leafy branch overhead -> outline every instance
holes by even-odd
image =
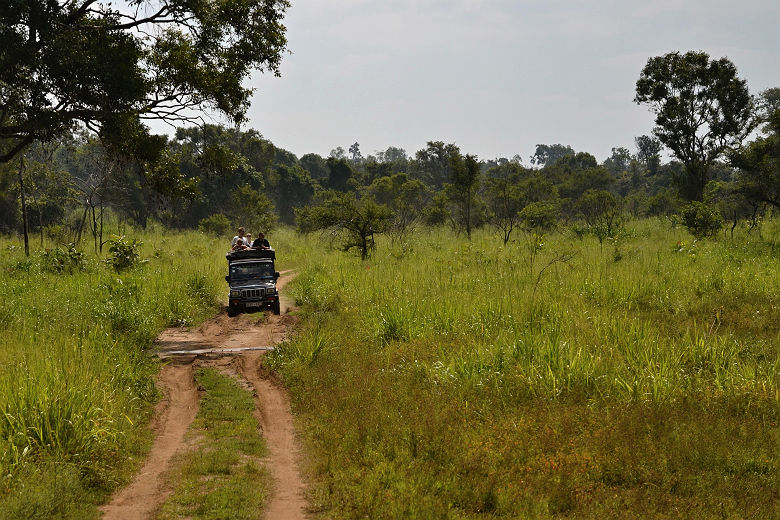
[[[7,0],[0,4],[0,105],[0,138],[6,145],[0,153],[0,163],[9,161],[34,140],[47,141],[67,130],[77,121],[98,133],[107,125],[128,124],[147,119],[161,119],[171,123],[200,121],[196,111],[206,109],[222,113],[237,123],[244,120],[251,92],[241,84],[253,69],[279,75],[279,66],[286,47],[285,27],[281,22],[290,2],[283,0],[226,0],[218,2],[181,0],[127,0],[123,2],[100,3],[95,0]]]

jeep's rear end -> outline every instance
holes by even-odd
[[[280,274],[275,271],[275,251],[271,249],[259,249],[255,250],[234,251],[227,254],[229,274],[225,277],[229,285],[229,294],[228,315],[232,317],[244,312],[250,312],[267,309],[271,310],[276,314],[280,314],[279,294],[276,288],[276,282]]]

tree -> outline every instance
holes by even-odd
[[[386,162],[390,163],[397,162],[401,162],[406,163],[408,159],[406,152],[403,148],[390,146],[385,151],[381,151],[376,153],[378,163],[379,162]]]
[[[365,184],[372,183],[377,179],[384,177],[390,177],[393,173],[393,164],[386,162],[378,162],[372,155],[367,160],[363,165],[364,169],[364,176],[363,180]]]
[[[356,248],[360,253],[361,259],[365,260],[371,251],[375,249],[374,235],[386,231],[391,214],[390,210],[385,206],[377,204],[371,197],[363,197],[358,199],[354,192],[343,193],[335,191],[329,191],[322,194],[319,204],[307,207],[296,208],[295,213],[299,231],[306,233],[317,231],[323,231],[331,234],[333,238],[339,242],[340,248],[345,252]]]
[[[237,188],[232,194],[232,203],[230,209],[234,227],[241,226],[247,227],[248,231],[255,230],[255,235],[259,232],[269,232],[276,226],[276,216],[273,211],[273,205],[265,194],[252,188],[250,185],[244,185]]]
[[[103,242],[103,219],[105,210],[114,186],[115,171],[121,167],[118,161],[108,155],[97,139],[85,140],[75,153],[74,158],[78,160],[79,171],[74,180],[74,184],[78,192],[80,201],[83,206],[83,212],[77,228],[74,243],[79,243],[87,221],[87,217],[91,217],[89,223],[92,234],[95,253],[102,252]]]
[[[326,164],[329,174],[327,185],[329,189],[345,192],[349,189],[349,182],[353,177],[354,172],[345,158],[337,158],[332,156],[327,159]]]
[[[358,164],[362,161],[363,157],[360,151],[359,143],[355,142],[354,144],[349,147],[350,158],[354,164]]]
[[[555,228],[557,224],[558,212],[557,204],[551,200],[533,202],[524,207],[519,214],[519,222],[524,230],[528,233],[534,232],[538,234],[544,233]]]
[[[203,219],[215,213],[230,215],[234,192],[241,186],[247,185],[256,191],[263,191],[267,186],[266,181],[272,177],[272,166],[277,157],[285,158],[289,153],[278,149],[255,130],[243,131],[218,125],[205,125],[177,130],[175,139],[168,147],[171,154],[178,157],[177,167],[180,174],[196,187],[195,197],[178,198],[170,197],[169,203],[173,208],[175,225],[194,226]]]
[[[548,145],[542,144],[537,144],[534,155],[531,158],[531,164],[544,168],[544,167],[552,164],[564,157],[571,155],[575,155],[575,151],[571,146],[559,144]]]
[[[650,175],[655,175],[661,162],[660,153],[662,146],[660,140],[652,136],[642,135],[635,138],[635,143],[637,150],[636,159],[646,167]]]
[[[0,98],[0,141],[7,143],[0,154],[0,163],[9,161],[34,140],[47,141],[79,122],[93,131],[102,131],[106,125],[132,125],[142,119],[156,118],[172,122],[191,121],[198,118],[193,111],[207,108],[221,112],[237,123],[243,121],[252,91],[241,84],[253,69],[278,74],[282,55],[286,47],[285,30],[282,19],[289,4],[288,0],[226,0],[219,2],[193,2],[189,0],[118,0],[119,6],[90,0],[6,0],[0,4]]]
[[[629,150],[623,147],[614,147],[610,150],[612,151],[611,156],[604,161],[603,166],[616,177],[620,176],[624,172],[628,169],[632,158]]]
[[[16,187],[18,187],[17,176],[17,172],[8,164],[0,164],[0,233],[12,233],[16,231],[18,227],[18,215]]]
[[[446,144],[442,141],[429,141],[424,149],[418,150],[415,155],[414,168],[409,173],[414,177],[420,180],[433,189],[439,189],[450,179],[452,174],[451,167],[451,158],[460,154],[460,149],[454,144]]]
[[[463,156],[458,152],[450,157],[450,166],[452,174],[451,183],[445,184],[445,191],[448,197],[455,207],[455,220],[458,226],[464,229],[470,241],[474,215],[475,200],[479,184],[479,180],[481,171],[476,155],[468,155]]]
[[[583,169],[575,169],[566,176],[562,178],[558,187],[561,197],[568,197],[572,199],[576,199],[587,190],[592,189],[604,190],[614,184],[615,179],[605,167],[600,166]]]
[[[682,222],[692,235],[697,238],[702,238],[714,236],[723,226],[723,219],[721,215],[711,207],[703,202],[694,201],[682,208],[681,215]]]
[[[277,168],[271,188],[275,205],[281,221],[287,224],[294,224],[295,220],[294,208],[306,205],[310,202],[315,191],[315,186],[307,171],[298,165],[292,167],[282,165]]]
[[[759,219],[762,215],[760,210],[763,208],[763,203],[747,198],[740,191],[740,187],[738,182],[721,181],[713,181],[707,184],[704,196],[705,203],[717,209],[722,217],[731,221],[731,225],[730,232],[733,239],[733,233],[740,219],[750,219],[750,230],[757,226]]]
[[[203,219],[198,223],[198,229],[202,232],[217,237],[227,237],[230,233],[233,227],[229,219],[223,213],[217,213]]]
[[[487,221],[500,232],[504,244],[508,243],[515,228],[519,222],[519,213],[526,203],[525,194],[520,186],[520,180],[525,173],[521,166],[512,163],[491,168],[487,171],[484,183],[484,195],[487,206]]]
[[[771,116],[780,109],[780,88],[775,87],[764,90],[759,96],[758,103],[758,119],[765,125],[761,128],[763,132],[768,134],[773,131],[770,121]]]
[[[410,179],[406,173],[398,173],[393,175],[380,177],[374,180],[371,185],[366,188],[366,192],[370,194],[378,203],[386,205],[392,212],[387,230],[393,240],[403,238],[413,227],[420,217],[423,205],[423,198],[426,192],[426,187],[420,180]]]
[[[731,163],[739,169],[738,178],[738,189],[749,201],[769,204],[780,210],[780,108],[770,117],[767,125],[772,132],[765,137],[760,137],[744,148],[734,153],[731,158]]]
[[[309,174],[312,179],[318,180],[327,178],[329,174],[326,163],[324,158],[317,154],[313,153],[309,153],[304,155],[299,159],[299,163]]]
[[[24,181],[29,227],[33,231],[38,230],[40,235],[40,245],[44,248],[44,232],[48,227],[58,225],[64,222],[67,210],[75,205],[76,200],[72,176],[64,167],[58,156],[60,143],[45,144],[37,143],[24,151]]]
[[[577,200],[577,207],[582,215],[586,223],[598,239],[601,244],[605,238],[614,236],[615,232],[621,227],[623,223],[621,202],[616,196],[609,192],[603,190],[589,189]]]
[[[709,167],[729,149],[737,147],[755,126],[754,101],[748,90],[746,81],[738,78],[736,68],[732,62],[726,58],[711,60],[705,52],[690,51],[684,54],[673,52],[662,56],[650,58],[641,73],[636,85],[636,95],[634,101],[638,104],[647,104],[656,115],[654,134],[685,166],[685,176],[677,180],[682,195],[690,200],[702,200],[704,188],[709,179]]]

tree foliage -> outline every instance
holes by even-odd
[[[635,145],[637,149],[636,157],[639,162],[644,165],[647,169],[650,175],[655,175],[658,171],[661,162],[660,153],[663,145],[659,139],[652,136],[643,135],[635,138]]]
[[[621,201],[613,194],[604,190],[589,189],[577,200],[577,207],[586,223],[597,238],[601,244],[605,238],[614,236],[618,229],[622,228],[623,222],[623,214]]]
[[[520,221],[519,214],[526,202],[523,190],[520,185],[520,181],[525,172],[521,165],[511,164],[501,166],[497,166],[488,170],[483,183],[484,196],[487,210],[487,220],[500,234],[504,244],[508,243],[514,230]]]
[[[648,104],[656,116],[654,134],[685,165],[685,176],[678,181],[681,194],[691,200],[702,200],[704,188],[709,179],[709,167],[727,150],[738,146],[754,127],[754,101],[748,90],[746,81],[739,78],[734,64],[726,58],[711,60],[706,53],[691,51],[684,54],[677,52],[650,58],[641,73],[636,85],[636,95],[634,101],[639,104]]]
[[[702,202],[696,201],[695,200],[683,207],[681,213],[682,222],[692,235],[698,238],[713,236],[723,227],[723,218],[714,208]]]
[[[307,172],[299,165],[292,166],[280,165],[276,170],[271,181],[270,191],[273,196],[273,201],[280,219],[284,223],[293,225],[295,221],[294,208],[304,206],[309,204],[316,190],[316,185]]]
[[[277,74],[286,42],[282,18],[289,4],[286,0],[226,0],[218,2],[204,2],[185,0],[130,0],[102,3],[95,0],[6,0],[0,4],[0,109],[0,139],[6,143],[0,162],[8,161],[34,140],[47,141],[79,122],[97,132],[107,127],[131,125],[141,118],[158,118],[174,122],[197,118],[191,111],[205,108],[221,112],[236,122],[243,121],[251,92],[241,84],[253,69]]]
[[[360,253],[362,261],[366,259],[371,251],[375,249],[375,240],[374,235],[385,232],[389,223],[391,212],[387,207],[376,203],[371,197],[358,198],[354,192],[345,193],[334,191],[323,192],[318,204],[309,207],[297,208],[295,212],[299,231],[306,233],[321,231],[328,233],[336,240],[343,251],[357,249]]]
[[[481,170],[476,156],[468,154],[464,156],[457,152],[450,157],[451,179],[450,183],[445,184],[445,192],[453,205],[452,213],[457,227],[465,231],[470,240],[471,234],[474,223],[477,189],[478,191]]]
[[[423,207],[424,199],[427,189],[421,181],[414,179],[410,179],[406,173],[398,173],[393,175],[377,178],[365,190],[380,204],[387,206],[392,212],[387,230],[393,239],[402,239],[407,233],[411,231],[420,218]]]
[[[276,225],[277,217],[273,210],[273,205],[264,193],[254,189],[248,185],[244,185],[237,188],[232,194],[232,200],[229,211],[235,227],[242,226],[246,227],[248,231],[254,230],[256,235],[259,232],[270,232]]]
[[[732,155],[732,164],[739,168],[738,181],[739,190],[750,201],[769,204],[780,210],[780,108],[772,114],[767,123],[769,135],[758,138],[743,149]]]
[[[549,145],[543,144],[536,144],[535,152],[531,157],[531,164],[541,167],[544,167],[550,165],[567,156],[574,156],[576,153],[574,149],[568,145],[556,144]]]
[[[413,177],[420,180],[433,189],[441,189],[444,184],[449,181],[452,175],[451,166],[451,159],[460,155],[460,150],[454,143],[446,144],[442,141],[429,141],[424,149],[417,151],[415,155],[414,168],[411,173]]]

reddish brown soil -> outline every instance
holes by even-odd
[[[284,389],[262,375],[260,366],[265,350],[252,350],[233,352],[219,352],[223,349],[272,347],[282,341],[295,325],[296,318],[289,314],[290,302],[282,297],[282,315],[276,316],[266,313],[251,314],[230,318],[223,313],[194,330],[168,329],[158,337],[157,346],[160,355],[171,361],[162,369],[158,382],[164,396],[157,407],[152,426],[155,437],[152,449],[141,470],[130,485],[115,494],[109,504],[101,508],[104,520],[138,520],[151,518],[172,492],[171,483],[162,478],[170,469],[174,456],[191,448],[185,441],[185,434],[198,410],[198,395],[193,378],[193,366],[212,366],[244,380],[254,390],[257,416],[269,451],[267,466],[275,481],[271,496],[262,517],[270,520],[305,519],[306,502],[303,495],[304,485],[297,463],[300,453],[297,445],[289,401]],[[208,353],[169,356],[171,351],[191,351],[209,349]],[[292,277],[284,272],[277,285],[281,289]]]
[[[165,395],[157,407],[153,427],[155,434],[155,441],[146,461],[130,486],[126,487],[115,494],[110,503],[102,508],[104,519],[140,520],[150,518],[158,506],[163,503],[171,492],[160,477],[172,458],[184,445],[184,436],[198,409],[198,394],[193,380],[192,365],[188,363],[182,365],[168,364],[161,371],[158,383]]]

